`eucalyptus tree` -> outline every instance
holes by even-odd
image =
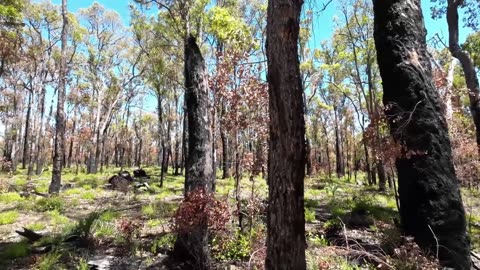
[[[61,21],[61,17],[58,7],[46,2],[43,3],[33,3],[29,4],[25,11],[26,21],[24,40],[24,45],[25,57],[21,64],[22,68],[17,71],[22,73],[22,83],[24,88],[28,93],[28,105],[25,119],[25,123],[23,143],[23,154],[22,167],[28,167],[28,175],[33,174],[34,162],[36,163],[36,174],[41,174],[45,160],[44,150],[45,151],[44,125],[46,108],[46,96],[47,88],[55,85],[55,76],[56,70],[55,55],[60,41]]]
[[[212,193],[215,179],[212,157],[212,136],[210,128],[209,101],[205,62],[197,40],[201,35],[203,22],[202,17],[208,1],[181,0],[177,1],[148,1],[138,0],[140,4],[156,3],[161,10],[165,11],[172,25],[183,45],[184,80],[185,96],[184,96],[188,130],[188,147],[184,144],[185,165],[185,193],[194,192],[201,190],[207,193]],[[208,246],[208,235],[207,216],[201,215],[201,223],[193,231],[179,232],[174,248],[174,255],[196,269],[208,269],[210,260]],[[185,123],[183,129],[187,131]]]
[[[98,3],[94,3],[91,7],[79,10],[80,21],[87,25],[87,32],[83,41],[82,52],[85,62],[82,72],[84,76],[84,83],[88,84],[90,91],[89,109],[91,114],[90,124],[93,135],[93,140],[89,147],[89,157],[87,169],[88,173],[96,173],[98,169],[103,156],[103,146],[108,129],[114,115],[127,95],[131,95],[139,83],[138,77],[143,71],[139,68],[140,52],[137,48],[130,47],[133,38],[127,34],[118,14],[105,8]]]
[[[179,146],[180,140],[178,135],[181,121],[179,117],[178,99],[183,87],[181,80],[181,71],[178,65],[174,64],[183,59],[182,48],[182,40],[173,29],[172,22],[167,13],[161,12],[155,17],[148,17],[134,8],[132,10],[132,23],[135,40],[143,54],[141,65],[145,68],[145,73],[142,78],[152,91],[157,100],[158,136],[158,140],[159,152],[158,161],[161,166],[160,186],[163,186],[164,175],[168,167],[168,159],[171,154],[172,142],[171,144],[172,123],[175,133],[175,149],[179,150]],[[170,118],[166,109],[174,106],[174,110],[175,119]],[[175,155],[178,160],[179,151],[175,151]]]
[[[0,79],[9,68],[12,68],[8,66],[18,60],[22,38],[21,37],[21,33],[23,26],[23,9],[25,8],[26,0],[5,0],[0,3],[0,39],[1,43],[0,48]]]
[[[459,269],[470,269],[470,244],[466,229],[465,212],[452,159],[452,153],[446,120],[442,112],[439,96],[432,82],[432,71],[426,45],[426,34],[420,0],[395,0],[389,1],[375,0],[374,5],[374,36],[377,53],[377,59],[383,83],[384,94],[383,99],[390,128],[391,135],[400,146],[396,164],[398,172],[401,222],[404,232],[414,237],[419,246],[436,254],[444,266]]]
[[[306,269],[305,250],[304,184],[306,157],[303,91],[300,74],[298,47],[300,17],[303,1],[299,0],[282,1],[278,0],[268,0],[267,35],[266,45],[268,64],[268,73],[267,78],[269,86],[270,131],[269,168],[268,178],[269,194],[269,205],[267,213],[267,246],[266,269]]]
[[[52,179],[49,188],[49,193],[57,193],[60,191],[61,183],[61,176],[63,163],[63,159],[65,152],[65,127],[66,117],[64,109],[66,97],[67,58],[67,35],[68,21],[67,0],[62,0],[62,6],[61,10],[63,23],[61,33],[61,49],[59,79],[58,95],[56,115],[55,137],[53,161]]]

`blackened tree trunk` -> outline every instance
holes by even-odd
[[[440,261],[443,265],[457,269],[470,269],[470,247],[466,227],[465,213],[452,160],[451,147],[445,118],[442,113],[441,102],[433,84],[430,60],[427,56],[426,36],[421,7],[420,0],[374,0],[374,35],[377,52],[377,58],[384,89],[383,101],[385,106],[391,133],[394,139],[402,145],[405,150],[402,156],[398,157],[396,163],[399,181],[400,211],[402,226],[406,233],[415,237],[415,241],[423,248],[430,251],[434,254],[438,253]]]
[[[459,6],[463,5],[465,1],[463,0],[448,0],[447,13],[447,20],[449,32],[449,49],[453,57],[457,58],[461,64],[464,74],[465,80],[469,93],[470,109],[475,127],[476,131],[476,140],[479,153],[480,153],[480,90],[479,83],[474,65],[472,59],[469,54],[460,47],[459,42],[459,19],[458,10]]]
[[[185,193],[199,189],[204,189],[207,193],[212,191],[214,179],[214,171],[212,167],[212,151],[211,136],[209,120],[209,101],[204,59],[194,37],[190,36],[185,43],[185,83],[186,89],[185,98],[188,115],[188,152],[186,164]],[[202,217],[202,221],[194,230],[187,233],[180,233],[177,238],[174,249],[174,254],[183,261],[189,261],[194,269],[209,269],[208,235],[207,220],[206,216]]]
[[[44,119],[45,109],[45,101],[46,89],[47,88],[43,87],[39,94],[38,109],[39,117],[36,135],[36,141],[35,146],[36,144],[35,155],[36,168],[35,173],[36,175],[40,175],[43,171],[44,159],[42,155],[42,147],[44,139],[43,132]]]
[[[377,164],[377,168],[379,183],[379,191],[383,192],[384,191],[386,190],[386,186],[387,178],[385,170],[385,166],[383,162],[382,158],[379,158]]]
[[[68,22],[67,15],[67,0],[62,0],[62,11],[63,25],[61,35],[61,58],[59,80],[58,96],[56,118],[56,133],[55,140],[53,161],[52,180],[49,187],[49,193],[59,193],[61,185],[62,160],[65,150],[65,116],[64,107],[66,92],[66,66],[67,26]]]
[[[222,179],[226,179],[230,177],[230,164],[228,152],[229,151],[228,146],[229,145],[227,136],[226,131],[222,130],[224,129],[223,125],[221,125],[220,130],[221,139],[222,143],[222,168],[223,172]]]
[[[339,132],[340,126],[339,119],[338,115],[337,106],[334,106],[335,126],[334,125],[335,135],[335,147],[336,165],[336,169],[337,177],[339,178],[343,177],[345,173],[345,169],[344,164],[342,152],[341,137],[340,130]]]
[[[268,0],[266,45],[268,64],[269,101],[270,117],[270,142],[268,167],[269,205],[267,215],[267,246],[266,269],[296,269],[300,270],[306,268],[305,253],[304,184],[306,157],[304,110],[303,93],[299,66],[298,49],[299,23],[303,0]]]
[[[73,154],[74,139],[76,127],[76,118],[74,115],[74,117],[71,134],[70,142],[69,147],[69,151],[67,163],[67,167],[70,168],[71,166]]]
[[[31,129],[30,125],[31,117],[31,112],[33,104],[33,92],[31,89],[29,92],[28,104],[25,121],[24,137],[23,142],[23,148],[22,165],[22,169],[26,169],[28,164],[30,163],[30,135]]]
[[[188,147],[187,143],[188,135],[188,115],[186,105],[186,100],[185,102],[183,116],[183,121],[182,140],[182,158],[180,174],[183,174],[183,171],[186,165],[186,163],[188,152]],[[187,176],[185,170],[185,177]]]

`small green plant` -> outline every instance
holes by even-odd
[[[336,200],[335,199],[336,192],[342,190],[339,187],[339,185],[335,183],[330,183],[326,185],[325,190],[326,191],[328,195],[330,195],[332,200]]]
[[[91,269],[89,265],[88,264],[87,260],[86,260],[83,258],[81,258],[78,263],[75,269],[78,270],[89,270]]]
[[[108,211],[105,211],[100,215],[99,220],[106,222],[110,222],[113,221],[119,217],[119,216],[118,212],[115,212],[111,210],[106,210]]]
[[[12,223],[16,222],[17,219],[19,215],[18,212],[13,210],[14,211],[9,211],[1,213],[0,214],[0,225],[12,224]]]
[[[328,242],[323,235],[322,235],[315,233],[308,233],[306,239],[307,237],[307,240],[309,247],[324,247],[328,246]]]
[[[251,247],[250,236],[239,231],[237,231],[233,236],[215,237],[213,240],[212,247],[213,255],[215,259],[223,261],[226,260],[244,260],[250,257],[251,251],[252,253]]]
[[[47,211],[48,216],[51,218],[51,224],[54,225],[65,225],[69,223],[70,222],[69,218],[63,215],[57,210]]]
[[[37,223],[33,223],[26,226],[26,228],[30,229],[34,231],[38,231],[43,230],[47,227],[46,226],[44,223],[38,222]]]
[[[18,178],[14,180],[14,182],[15,186],[20,187],[21,187],[25,186],[28,182],[28,180],[22,177],[23,178]]]
[[[96,196],[93,192],[89,191],[90,192],[86,192],[81,195],[81,198],[87,200],[95,200]]]
[[[152,220],[148,220],[146,224],[148,226],[146,227],[153,228],[157,227],[161,225],[162,225],[162,221],[159,219],[150,219]]]
[[[19,242],[15,243],[12,243],[7,246],[4,251],[2,257],[5,259],[13,259],[27,256],[30,252],[30,247],[28,243],[26,242]]]
[[[22,197],[17,193],[15,192],[8,192],[6,193],[1,193],[0,196],[0,203],[9,204],[7,203],[22,202],[26,199]]]
[[[143,215],[148,217],[149,218],[153,218],[155,217],[157,212],[156,208],[154,204],[150,204],[142,207],[141,211]]]
[[[156,238],[153,242],[151,247],[151,251],[153,254],[157,254],[160,250],[171,250],[173,247],[176,240],[176,236],[173,234],[169,233],[164,235],[159,238]]]
[[[313,223],[314,222],[316,217],[315,216],[315,211],[309,208],[305,208],[305,222],[309,223]]]
[[[37,193],[47,193],[48,191],[48,185],[45,183],[43,183],[39,185],[34,188]]]
[[[101,213],[95,212],[89,214],[86,218],[79,220],[72,232],[74,234],[87,239],[92,235],[93,229],[96,222],[99,218]]]
[[[36,201],[35,204],[35,210],[41,212],[51,211],[55,210],[61,212],[63,212],[64,208],[64,204],[65,202],[61,198],[57,196],[53,196],[53,197],[42,198]]]
[[[94,231],[94,235],[99,238],[108,238],[113,237],[115,236],[117,232],[114,225],[110,223],[104,222],[99,222],[95,227]]]
[[[41,270],[47,270],[56,269],[57,266],[58,268],[58,265],[62,256],[61,252],[57,251],[59,250],[55,250],[51,252],[46,254],[41,257],[38,263],[38,269]]]
[[[79,188],[70,188],[72,189],[67,189],[67,190],[63,192],[63,194],[68,196],[73,195],[78,195],[83,193],[83,190]]]

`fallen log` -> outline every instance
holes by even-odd
[[[16,233],[26,238],[32,243],[37,241],[43,237],[43,235],[37,233],[32,230],[28,229],[24,227],[23,226],[23,231],[17,230],[15,230]]]

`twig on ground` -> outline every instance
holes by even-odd
[[[349,246],[347,233],[346,226],[342,219],[339,216],[338,218],[340,221],[341,222],[344,234],[345,242],[347,249],[349,249]]]
[[[258,249],[253,252],[252,253],[249,260],[248,264],[248,268],[249,270],[252,269],[251,266],[252,259],[253,259],[255,254],[260,251],[265,249],[265,247],[261,247],[263,248]]]
[[[439,259],[439,244],[438,239],[435,234],[430,225],[428,225],[428,227],[432,233],[433,236],[436,242],[436,259]]]

